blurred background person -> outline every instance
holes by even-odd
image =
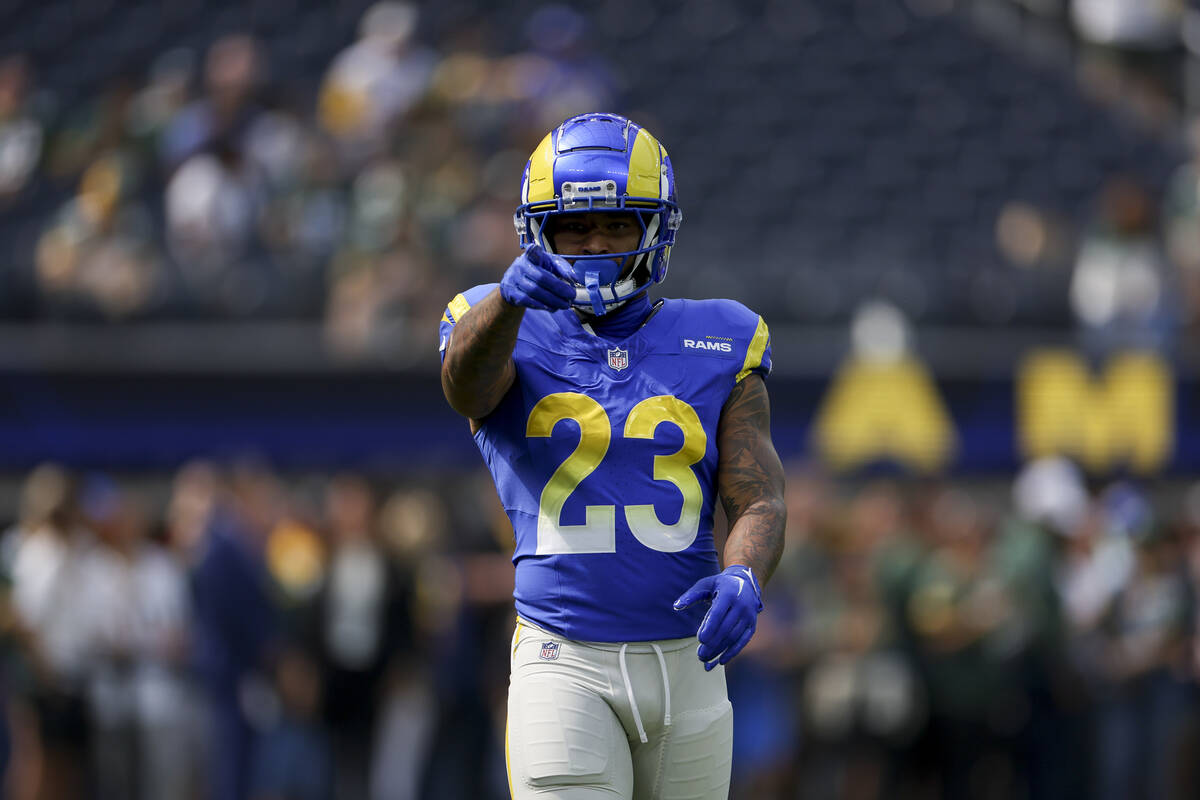
[[[22,488],[21,516],[16,526],[6,533],[6,547],[12,554],[12,603],[18,621],[31,635],[31,665],[34,670],[32,697],[36,728],[39,773],[30,779],[36,796],[54,800],[79,797],[87,784],[91,721],[86,702],[87,650],[90,640],[87,624],[87,597],[77,591],[81,579],[83,558],[93,535],[84,526],[79,512],[76,477],[56,464],[43,464],[33,471]]]
[[[144,318],[163,305],[168,287],[163,256],[152,237],[150,212],[139,200],[140,165],[116,151],[101,155],[81,172],[77,194],[64,204],[37,242],[35,269],[39,304],[47,314],[108,319]]]
[[[337,142],[342,163],[347,170],[356,171],[371,159],[390,152],[393,137],[402,136],[405,118],[423,99],[437,61],[436,52],[415,37],[421,11],[416,3],[384,0],[369,7],[360,20],[357,40],[340,52],[331,63],[319,89],[318,114],[320,124]]]
[[[803,717],[806,732],[804,782],[808,792],[846,798],[887,797],[910,788],[910,778],[897,772],[895,758],[903,757],[925,725],[926,699],[911,653],[906,651],[887,602],[899,575],[884,575],[897,567],[897,548],[909,535],[906,502],[898,486],[887,480],[864,485],[834,519],[827,519],[816,543],[823,566],[801,583],[808,600],[802,645],[810,663],[803,679]]]
[[[45,139],[45,128],[32,96],[34,78],[29,61],[23,54],[15,53],[0,59],[0,209],[9,206],[27,185],[42,161]]]
[[[1195,689],[1189,673],[1189,641],[1195,631],[1194,606],[1195,586],[1191,581],[1175,530],[1156,518],[1137,488],[1120,482],[1107,487],[1101,500],[1112,534],[1131,539],[1133,559],[1123,584],[1112,597],[1100,630],[1100,649],[1096,654],[1104,689],[1097,701],[1096,797],[1182,797],[1191,789],[1179,783],[1179,760],[1191,757],[1180,750],[1184,726],[1195,710]]]
[[[361,793],[341,793],[336,790],[334,759],[329,730],[320,725],[321,684],[319,667],[303,648],[285,646],[274,663],[273,687],[280,704],[274,720],[267,724],[254,759],[249,797],[253,800],[333,800],[338,797],[363,797]]]
[[[93,735],[91,784],[100,796],[136,798],[185,797],[196,778],[198,765],[193,762],[193,704],[186,670],[189,653],[190,607],[189,590],[184,568],[150,538],[148,511],[143,500],[101,474],[87,477],[83,491],[83,511],[97,539],[83,556],[74,590],[87,602],[80,612],[87,624],[86,687]]]
[[[179,109],[171,118],[162,134],[160,157],[167,172],[172,172],[187,160],[215,142],[227,140],[233,143],[232,148],[240,151],[250,124],[260,111],[260,94],[266,77],[263,55],[257,40],[248,33],[234,33],[217,38],[206,51],[203,66],[203,94]]]
[[[1167,260],[1155,201],[1140,183],[1129,176],[1115,176],[1104,184],[1099,195],[1097,214],[1092,224],[1085,230],[1073,272],[1070,293],[1072,308],[1079,323],[1081,345],[1098,359],[1121,350],[1137,348],[1169,353],[1181,315],[1179,285]]]
[[[183,473],[177,491],[213,491],[212,505],[191,558],[190,581],[194,614],[194,664],[206,709],[209,738],[207,745],[208,768],[204,772],[208,795],[215,800],[246,800],[260,731],[272,705],[267,685],[278,641],[280,620],[262,555],[268,533],[283,514],[283,497],[277,477],[260,464],[242,463],[233,467],[227,481],[216,483],[213,476],[195,472]],[[214,482],[215,486],[192,487],[191,482]]]
[[[389,683],[413,661],[418,642],[415,632],[415,577],[386,547],[380,535],[374,490],[364,478],[350,473],[333,476],[325,487],[323,514],[329,549],[324,581],[310,605],[310,635],[323,694],[321,723],[331,732],[336,796],[367,798],[376,761],[391,756],[380,752],[376,742],[383,709],[387,706]]]

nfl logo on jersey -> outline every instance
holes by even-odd
[[[615,348],[607,351],[608,365],[613,369],[619,371],[628,367],[628,351],[620,348]]]
[[[540,658],[544,660],[557,660],[559,656],[560,644],[556,642],[543,642],[540,654]]]

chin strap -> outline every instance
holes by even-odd
[[[590,300],[593,311],[597,316],[602,315],[607,311],[600,290],[599,277],[599,273],[595,271],[587,271],[585,274],[585,283],[586,291]]]
[[[587,271],[585,275],[585,287],[577,286],[575,302],[576,306],[590,306],[594,314],[600,316],[610,310],[613,304],[625,301],[635,294],[640,287],[636,280],[632,277],[623,280],[614,285],[600,285],[597,272]]]

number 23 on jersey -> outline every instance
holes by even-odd
[[[584,523],[577,525],[561,525],[560,518],[569,496],[602,462],[611,444],[612,428],[608,414],[595,399],[576,392],[552,393],[538,401],[528,416],[526,437],[549,437],[558,421],[573,420],[579,427],[579,441],[572,453],[558,466],[541,492],[537,530],[537,555],[558,554],[611,553],[616,551],[616,505],[587,505]],[[644,546],[662,552],[681,552],[696,540],[704,494],[692,466],[704,457],[708,438],[693,406],[669,394],[643,399],[630,410],[623,431],[624,438],[653,439],[659,423],[671,422],[683,433],[683,443],[678,452],[653,456],[653,480],[672,483],[684,498],[678,521],[669,525],[660,521],[652,504],[624,505],[625,518],[632,533]]]

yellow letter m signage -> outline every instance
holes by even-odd
[[[1091,472],[1105,472],[1124,465],[1142,474],[1161,470],[1171,456],[1174,438],[1174,409],[1173,378],[1161,358],[1151,353],[1125,353],[1112,357],[1101,374],[1094,376],[1078,354],[1064,350],[1048,350],[1032,354],[1022,366],[1016,388],[1019,445],[1023,456],[1030,458],[1056,454],[1074,458]]]

